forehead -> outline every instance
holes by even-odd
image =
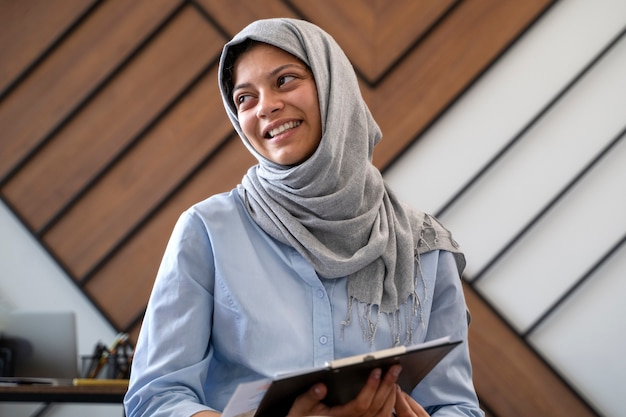
[[[233,66],[234,84],[237,85],[237,79],[244,77],[269,75],[272,70],[285,65],[293,64],[308,68],[300,59],[289,53],[277,47],[263,43],[259,43],[246,50],[237,57]]]

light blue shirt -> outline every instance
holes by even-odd
[[[240,383],[299,369],[322,365],[331,360],[392,346],[392,331],[386,316],[381,317],[373,344],[363,336],[355,303],[353,307],[351,324],[342,327],[348,311],[346,279],[323,280],[297,251],[275,240],[262,231],[250,217],[236,191],[213,196],[197,204],[182,214],[174,229],[163,258],[148,305],[133,360],[130,385],[125,401],[127,416],[188,416],[201,410],[223,410],[235,388]],[[413,391],[412,396],[432,414],[439,416],[482,416],[473,387],[467,341],[466,307],[461,284],[453,256],[447,252],[434,251],[420,256],[425,285],[419,286],[423,312],[414,318],[414,344],[448,335],[466,342],[454,349]]]

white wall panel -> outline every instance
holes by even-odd
[[[612,151],[591,171],[511,249],[510,254],[495,264],[476,286],[522,333],[574,284],[599,259],[626,233],[626,136]]]
[[[404,200],[425,211],[436,213],[454,193],[488,161],[536,115],[538,111],[572,80],[601,49],[611,41],[626,23],[626,0],[567,0],[558,3],[510,50],[427,132],[385,172],[385,178]],[[416,177],[433,181],[415,181]]]
[[[616,46],[541,119],[476,183],[467,191],[443,217],[444,222],[452,229],[464,248],[469,259],[468,274],[470,278],[481,268],[517,233],[597,154],[626,126],[626,78],[623,73],[626,66],[626,37]]]
[[[0,199],[0,330],[4,324],[3,316],[10,310],[17,309],[43,311],[76,311],[77,337],[77,345],[79,356],[92,354],[94,346],[100,341],[108,344],[114,339],[116,332],[72,281],[24,226],[13,214],[7,206]],[[45,417],[118,417],[123,415],[123,408],[121,404],[100,404],[96,405],[72,404],[58,404],[45,411]],[[36,416],[42,405],[35,403],[22,403],[1,402],[0,407],[0,416]]]
[[[538,350],[542,351],[570,382],[586,397],[590,399],[592,404],[606,416],[626,416],[623,401],[626,396],[626,384],[624,380],[626,373],[626,361],[623,356],[626,351],[626,304],[623,299],[626,292],[626,247],[616,253],[586,282],[555,313],[551,318],[532,335],[531,340]]]
[[[626,0],[560,0],[385,173],[385,178],[404,200],[418,208],[439,215],[460,242],[468,258],[467,279],[547,361],[606,417],[625,416],[621,399],[626,398],[626,361],[622,358],[626,347],[626,304],[622,300],[626,291],[626,249],[622,249],[571,295],[570,290],[626,232],[626,137],[622,140],[546,212],[542,211],[626,127],[626,38],[621,40],[581,78],[577,78],[626,28]],[[493,259],[540,213],[542,217],[498,259]],[[483,175],[468,188],[467,183],[482,171]],[[461,196],[451,205],[446,204],[463,189]],[[472,280],[481,270],[485,273],[476,281]],[[555,311],[550,308],[563,301]]]

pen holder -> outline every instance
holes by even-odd
[[[82,356],[82,367],[81,378],[107,379],[127,379],[129,376],[129,368],[128,357],[112,354],[114,355],[105,355],[97,357],[92,355]]]

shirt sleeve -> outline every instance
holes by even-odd
[[[432,305],[426,340],[430,340],[450,335],[452,340],[462,340],[463,342],[449,353],[424,379],[414,390],[412,395],[425,409],[429,414],[437,417],[452,416],[466,416],[481,417],[485,414],[480,410],[472,379],[472,372],[468,346],[468,330],[467,311],[462,284],[453,255],[446,251],[441,251],[439,255]]]
[[[209,347],[212,320],[214,269],[211,244],[201,219],[187,211],[179,218],[168,243],[156,278],[134,354],[129,389],[125,399],[125,408],[127,417],[152,416],[187,416],[202,410],[209,410],[204,404],[202,383],[205,379],[212,351]]]

